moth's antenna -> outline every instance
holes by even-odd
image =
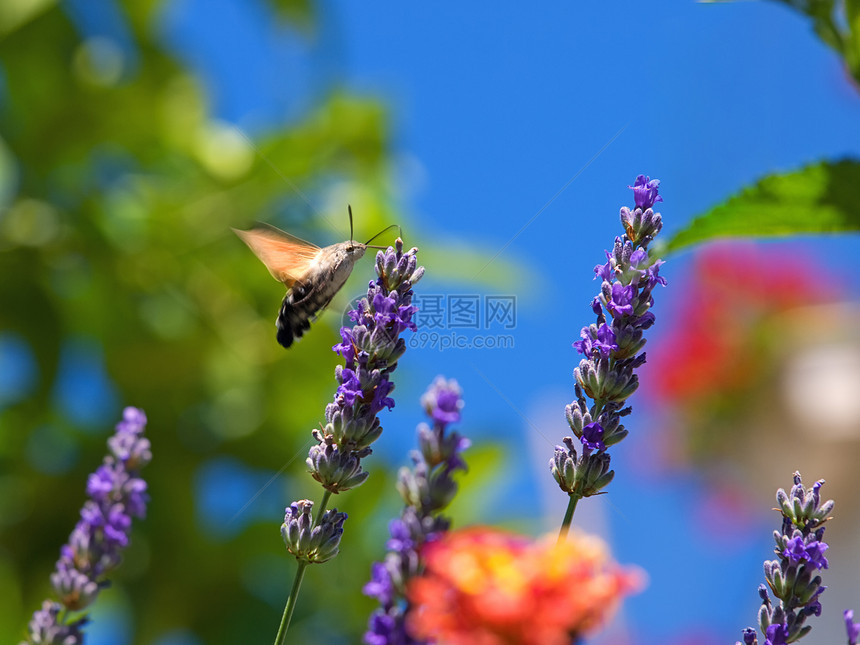
[[[353,216],[352,212],[351,205],[348,204],[348,209],[350,225],[350,242],[354,241],[353,240]]]
[[[381,231],[369,239],[365,245],[365,246],[369,246],[369,248],[388,248],[386,247],[370,247],[370,242],[372,241],[392,228],[396,227],[399,232],[399,236],[402,237],[402,230],[400,226],[396,224],[392,224]]]

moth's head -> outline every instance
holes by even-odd
[[[354,241],[350,241],[345,248],[347,255],[355,260],[361,259],[365,253],[367,245],[359,243]]]

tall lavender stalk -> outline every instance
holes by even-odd
[[[608,448],[624,439],[628,433],[620,420],[632,411],[623,404],[639,385],[635,370],[645,362],[645,353],[641,351],[645,344],[644,332],[654,323],[652,292],[656,285],[666,285],[666,280],[658,274],[662,261],[649,256],[648,246],[663,227],[661,215],[653,211],[654,204],[663,199],[658,194],[659,182],[640,174],[631,188],[634,194],[635,209],[621,208],[620,217],[626,233],[624,237],[616,237],[613,251],[606,251],[607,263],[594,267],[595,274],[602,279],[600,293],[592,300],[592,309],[597,317],[597,322],[581,329],[581,339],[572,345],[585,356],[574,371],[576,400],[566,407],[567,420],[574,435],[581,444],[581,454],[577,453],[574,437],[565,437],[549,462],[552,474],[562,490],[569,495],[569,503],[560,531],[559,540],[567,535],[576,505],[581,498],[598,494],[613,479]]]
[[[138,472],[150,462],[152,457],[149,440],[143,436],[147,419],[142,411],[132,407],[126,407],[114,435],[107,441],[109,451],[100,467],[89,476],[86,489],[89,499],[84,503],[79,519],[66,544],[62,546],[55,571],[51,576],[51,584],[60,602],[45,600],[30,622],[27,639],[20,645],[81,645],[84,641],[83,628],[88,621],[88,617],[69,618],[69,612],[82,612],[94,602],[99,592],[109,584],[107,575],[121,563],[121,550],[128,546],[132,517],[144,517],[148,500],[147,485]]]
[[[432,427],[422,423],[417,429],[419,450],[412,453],[413,467],[400,469],[397,488],[406,504],[399,519],[392,521],[389,526],[390,536],[384,561],[373,564],[371,581],[364,587],[364,593],[377,599],[381,605],[371,616],[363,641],[369,645],[419,645],[406,631],[405,620],[409,607],[406,597],[406,584],[413,577],[421,573],[422,567],[419,553],[421,546],[433,540],[449,529],[450,521],[438,513],[453,500],[457,487],[452,476],[457,470],[465,470],[466,466],[460,454],[470,445],[469,440],[454,432],[448,432],[448,424],[460,422],[460,411],[463,406],[462,393],[456,381],[438,377],[420,400],[433,423]]]
[[[759,587],[762,605],[759,611],[759,627],[765,638],[764,645],[784,645],[802,638],[811,630],[811,626],[803,624],[809,616],[820,616],[822,607],[819,598],[825,589],[818,571],[828,568],[829,564],[824,554],[829,546],[823,541],[824,525],[835,505],[832,499],[822,503],[819,490],[824,483],[821,479],[810,488],[804,489],[800,474],[795,472],[794,484],[789,493],[780,488],[776,495],[778,509],[783,516],[781,530],[774,532],[776,559],[764,562],[764,571],[767,584]],[[743,644],[758,645],[755,628],[746,628],[743,632]],[[768,587],[776,599],[775,604],[770,598]]]
[[[306,462],[312,477],[322,485],[325,491],[314,516],[312,500],[298,500],[287,507],[281,530],[288,552],[296,557],[298,566],[275,641],[276,645],[284,642],[307,564],[325,562],[338,554],[346,513],[326,509],[330,496],[360,486],[368,476],[360,461],[372,453],[370,446],[383,432],[377,415],[384,408],[392,409],[395,401],[389,396],[395,387],[390,378],[407,346],[401,335],[405,330],[417,330],[411,318],[418,309],[412,305],[413,287],[423,275],[425,269],[417,265],[417,247],[404,252],[402,239],[397,238],[395,246],[377,253],[375,266],[378,279],[369,283],[367,294],[348,315],[355,325],[340,329],[342,341],[332,349],[344,359],[344,365],[336,366],[335,375],[338,385],[333,402],[327,405],[325,412],[326,423],[321,430],[311,432],[318,443],[311,448]]]

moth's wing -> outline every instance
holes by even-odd
[[[263,263],[274,278],[289,287],[303,278],[312,264],[319,256],[321,249],[312,243],[300,239],[270,225],[258,225],[253,229],[247,231],[232,229],[248,246]]]

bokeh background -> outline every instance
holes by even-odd
[[[591,319],[592,271],[619,232],[618,207],[633,203],[627,187],[639,172],[660,178],[668,233],[768,173],[860,154],[860,95],[838,57],[817,39],[806,19],[777,2],[547,3],[351,3],[333,0],[5,1],[0,6],[0,598],[0,642],[15,642],[48,590],[48,576],[84,498],[84,485],[124,404],[146,409],[155,459],[145,472],[152,498],[149,517],[136,525],[126,561],[93,610],[88,643],[179,645],[271,641],[294,569],[277,532],[287,502],[321,494],[303,467],[310,437],[334,391],[334,345],[344,309],[373,274],[371,261],[359,263],[349,284],[303,340],[286,353],[275,343],[273,322],[283,291],[229,229],[264,220],[322,245],[347,239],[346,204],[352,204],[359,241],[396,222],[428,270],[418,289],[422,297],[516,297],[514,328],[426,328],[416,335],[396,374],[396,408],[382,415],[386,431],[374,448],[368,483],[335,501],[349,516],[340,557],[308,574],[290,633],[292,642],[357,643],[373,603],[359,594],[400,502],[392,483],[413,442],[420,394],[438,373],[458,379],[467,398],[461,430],[474,441],[452,515],[457,526],[487,522],[534,535],[557,528],[566,503],[546,468],[554,446],[567,431],[563,407],[573,398],[574,339]],[[670,285],[657,294],[657,319],[630,422],[631,436],[612,453],[617,476],[606,495],[581,502],[574,523],[608,537],[618,560],[647,569],[649,590],[632,598],[598,643],[731,643],[756,617],[762,561],[772,552],[773,494],[800,467],[808,484],[822,477],[836,502],[823,616],[814,623],[814,642],[842,642],[841,610],[860,607],[859,520],[855,473],[860,435],[860,358],[857,235],[713,244],[672,255],[664,270]],[[452,334],[497,344],[494,348],[441,348],[442,336]]]

